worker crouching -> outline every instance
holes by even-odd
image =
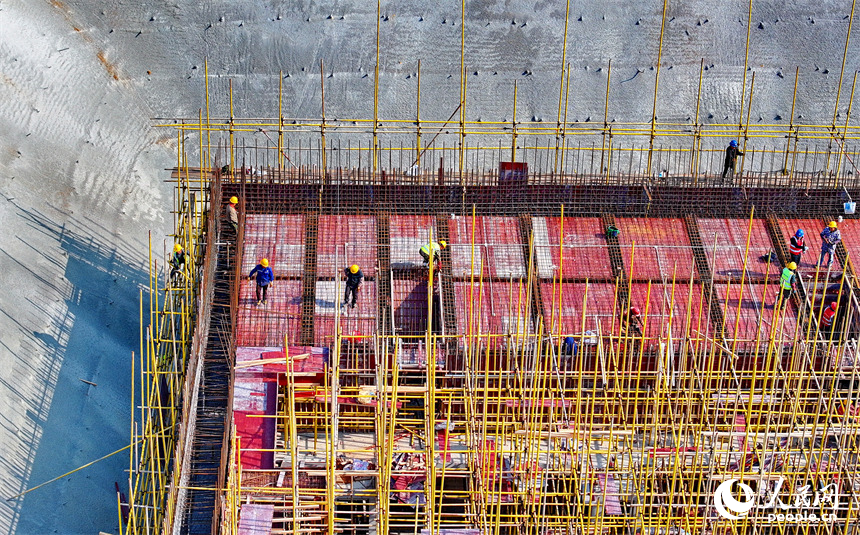
[[[422,258],[425,265],[429,265],[431,256],[433,257],[434,265],[440,261],[441,250],[447,248],[447,242],[443,240],[439,242],[431,242],[421,247],[419,253]]]

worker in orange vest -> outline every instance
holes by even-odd
[[[829,306],[825,308],[822,314],[820,325],[821,331],[829,333],[833,326],[836,313],[837,309],[837,302],[833,301]]]
[[[805,246],[804,241],[804,232],[802,229],[798,229],[793,237],[791,237],[789,245],[790,261],[800,264],[801,254],[807,250],[809,246]]]

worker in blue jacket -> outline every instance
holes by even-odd
[[[836,221],[831,221],[822,231],[820,235],[822,241],[820,258],[819,259],[819,264],[821,268],[830,268],[835,254],[837,244],[841,241],[841,235],[837,227]],[[824,260],[827,256],[827,262],[825,266]]]
[[[249,275],[249,280],[253,280],[256,273],[256,291],[257,305],[264,304],[266,303],[266,297],[268,288],[273,285],[274,277],[273,272],[269,265],[268,259],[263,258],[258,265],[255,266]]]

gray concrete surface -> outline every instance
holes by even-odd
[[[127,444],[130,354],[137,349],[137,290],[146,278],[146,232],[152,229],[158,251],[172,221],[167,212],[171,193],[163,169],[175,165],[174,131],[153,128],[152,117],[195,117],[203,104],[203,61],[208,58],[213,115],[226,115],[228,79],[234,80],[236,116],[275,116],[278,71],[284,71],[285,116],[314,117],[319,115],[318,60],[326,61],[328,117],[372,117],[376,6],[368,1],[293,2],[238,0],[185,1],[149,0],[3,0],[0,4],[0,278],[0,404],[0,497],[8,497]],[[468,118],[510,119],[513,80],[519,80],[519,116],[554,121],[557,111],[565,4],[559,1],[468,1],[466,55],[469,77]],[[796,114],[803,123],[831,121],[851,2],[754,1],[750,61],[757,74],[753,121],[789,120],[795,66],[801,67]],[[572,66],[570,120],[602,118],[607,61],[613,59],[610,117],[624,122],[650,119],[662,2],[572,2],[567,56]],[[746,29],[746,1],[669,1],[657,114],[660,119],[686,121],[694,112],[700,58],[706,61],[701,115],[706,122],[736,118],[739,112]],[[406,0],[382,5],[380,111],[383,117],[411,118],[414,113],[416,61],[422,59],[422,116],[444,120],[457,105],[460,52],[460,3]],[[126,477],[124,454],[12,501],[0,500],[0,533],[91,533],[117,530],[113,483]],[[850,46],[841,113],[844,119],[852,73],[858,68],[858,40]]]

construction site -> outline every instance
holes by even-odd
[[[569,67],[560,68],[557,121],[529,121],[517,117],[517,86],[512,84],[511,121],[467,120],[467,67],[461,57],[460,105],[447,117],[421,117],[420,64],[414,118],[386,119],[378,115],[380,94],[374,92],[374,117],[326,118],[326,80],[320,64],[320,118],[286,118],[281,112],[281,96],[273,97],[274,119],[233,117],[215,117],[202,108],[198,117],[160,125],[176,132],[174,235],[152,252],[148,300],[141,294],[141,350],[134,371],[142,389],[133,392],[128,489],[117,505],[122,533],[326,534],[369,535],[840,533],[860,533],[858,330],[860,283],[852,260],[860,255],[860,225],[852,198],[860,197],[857,163],[860,127],[849,124],[856,72],[848,94],[835,93],[831,124],[797,124],[772,124],[751,123],[756,71],[743,68],[741,116],[724,124],[702,123],[697,106],[688,124],[658,121],[661,31],[650,123],[609,122],[611,64],[607,65],[606,115],[602,121],[568,122]],[[790,240],[800,229],[807,235],[791,293],[782,291]],[[365,277],[354,307],[344,306],[345,269],[357,264]],[[834,224],[841,234],[832,263],[819,262],[819,234]],[[275,277],[260,304],[249,273],[265,258]],[[736,139],[741,154],[728,175],[722,171],[725,146]],[[438,262],[424,262],[418,250],[429,243],[444,242]],[[165,264],[176,243],[189,259],[179,271]],[[238,200],[235,231],[226,212],[233,196]]]

